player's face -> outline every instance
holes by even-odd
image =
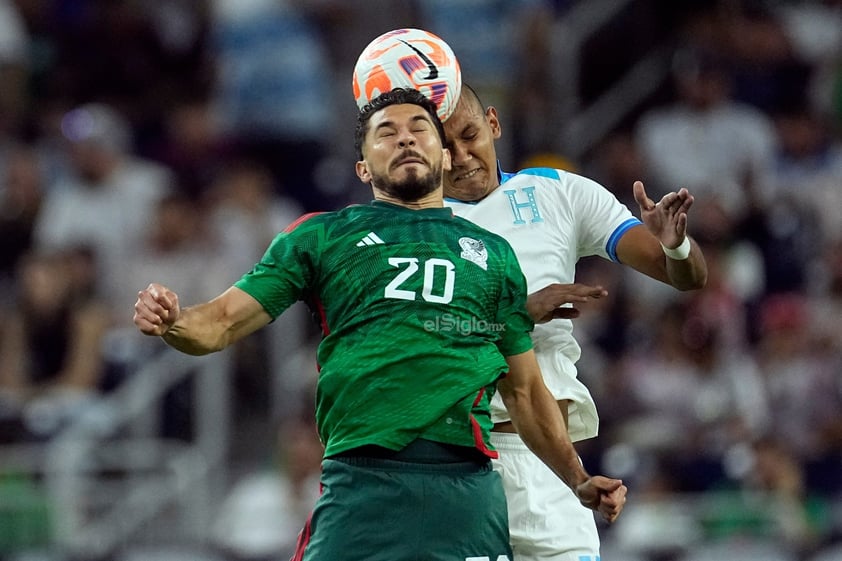
[[[499,186],[497,171],[497,159],[494,141],[501,137],[501,130],[496,111],[493,107],[483,110],[480,105],[470,98],[463,95],[452,115],[445,121],[444,126],[452,161],[452,168],[444,177],[444,196],[465,201],[474,201],[482,199]]]
[[[416,201],[441,187],[443,170],[450,167],[449,153],[443,146],[431,116],[421,107],[413,104],[399,104],[386,107],[371,117],[363,148],[364,160],[357,163],[357,174],[363,182],[370,183],[372,187],[400,200],[408,202]]]

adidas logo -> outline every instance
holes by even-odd
[[[380,244],[386,243],[373,232],[369,232],[363,239],[355,245],[359,247]]]

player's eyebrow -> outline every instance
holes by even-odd
[[[410,123],[413,124],[420,121],[432,125],[430,118],[425,114],[420,114],[410,117]],[[382,121],[375,126],[373,130],[375,132],[382,128],[387,127],[398,128],[394,120],[386,120]]]
[[[415,116],[411,119],[413,123],[420,121],[426,122],[427,123],[432,124],[432,122],[429,117],[426,113],[424,113]]]

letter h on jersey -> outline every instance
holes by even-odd
[[[521,209],[530,209],[532,217],[530,222],[534,223],[543,222],[537,202],[534,195],[535,187],[533,186],[518,189],[526,194],[527,200],[524,202],[518,202],[517,197],[517,190],[504,190],[509,202],[514,218],[514,224],[518,225],[527,224],[521,213]]]

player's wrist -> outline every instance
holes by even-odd
[[[590,477],[572,487],[575,495],[582,505],[586,506],[587,508],[596,509],[599,503],[598,496],[590,482]]]
[[[685,236],[684,239],[680,245],[674,248],[669,248],[661,243],[662,250],[667,257],[674,260],[685,260],[689,258],[691,248],[691,244],[689,236]]]

